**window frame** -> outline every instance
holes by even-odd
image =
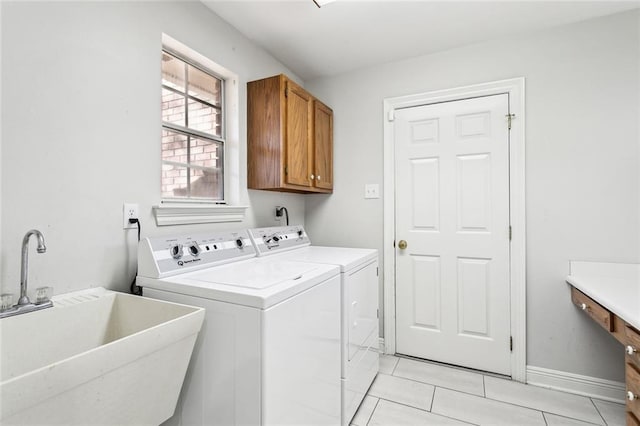
[[[158,52],[161,60],[162,50],[167,49],[180,55],[188,57],[212,71],[223,79],[224,85],[224,99],[227,118],[223,118],[225,131],[224,164],[224,202],[196,199],[162,199],[160,184],[158,187],[159,203],[151,207],[157,226],[164,226],[190,224],[243,222],[248,206],[241,204],[240,187],[240,177],[243,173],[240,160],[240,110],[239,79],[238,75],[221,65],[212,61],[207,57],[168,35],[163,33],[161,47]],[[162,130],[162,119],[160,111],[157,117],[161,124],[157,130]],[[159,153],[158,173],[161,173],[162,161]],[[162,87],[162,77],[159,71],[158,76]],[[160,91],[157,96],[162,96]]]
[[[222,204],[226,204],[226,165],[225,161],[226,137],[226,104],[225,91],[226,79],[212,70],[183,54],[163,45],[162,54],[167,53],[183,63],[185,68],[184,80],[185,84],[184,93],[165,84],[161,81],[161,90],[167,90],[183,97],[184,101],[185,126],[183,126],[162,120],[161,124],[162,130],[180,134],[187,137],[187,163],[169,161],[162,159],[162,165],[171,165],[175,167],[185,167],[187,171],[187,197],[161,197],[163,202],[200,202]],[[222,197],[218,199],[211,197],[197,197],[191,196],[191,170],[196,169],[217,169],[221,169],[222,183]],[[220,107],[209,102],[189,94],[189,80],[188,65],[220,81]],[[208,133],[189,127],[189,99],[217,110],[221,116],[220,125],[220,136]],[[192,165],[190,157],[191,141],[194,138],[221,144],[222,149],[220,165],[216,168],[196,166]]]

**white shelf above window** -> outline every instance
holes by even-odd
[[[162,205],[153,206],[153,211],[156,221],[157,226],[181,225],[190,224],[239,222],[243,221],[248,206],[210,205],[171,205],[164,204]]]

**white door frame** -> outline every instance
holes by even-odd
[[[396,345],[395,278],[395,250],[394,246],[395,230],[395,159],[393,123],[394,110],[404,108],[492,95],[508,93],[510,114],[514,114],[510,135],[509,171],[510,185],[510,222],[512,229],[512,237],[510,247],[510,299],[511,335],[513,339],[513,349],[511,355],[511,368],[512,380],[526,382],[526,316],[525,195],[525,136],[524,97],[525,81],[522,77],[512,79],[385,99],[384,104],[384,218],[383,256],[384,276],[383,298],[384,308],[384,339],[385,353],[394,354]]]

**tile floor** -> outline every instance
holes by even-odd
[[[540,425],[544,426],[579,425],[625,426],[625,406],[620,404],[522,384],[501,378],[432,363],[386,355],[382,355],[380,361],[380,372],[352,421],[352,426],[381,425],[508,425],[513,426]]]

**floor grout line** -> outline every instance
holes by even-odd
[[[484,374],[482,377],[483,391],[483,397],[485,398],[487,397],[486,388],[486,382]]]
[[[541,415],[546,425],[549,425],[545,414],[549,414],[564,418],[578,421],[595,426],[603,426],[592,422],[561,414],[546,411],[534,408],[511,403],[506,401],[483,397],[481,396],[447,388],[440,386],[434,386],[434,390],[430,406],[428,410],[401,402],[390,398],[370,395],[371,396],[378,399],[376,405],[367,422],[367,426],[376,410],[378,409],[379,401],[382,400],[418,410],[428,413],[470,424],[475,424],[459,418],[441,414],[433,411],[433,406],[435,401],[436,393],[439,389],[442,389],[474,397],[496,402],[515,407],[522,408],[541,413]],[[605,426],[608,424],[603,420]],[[598,410],[598,414],[602,417],[602,416]]]
[[[425,385],[431,386],[435,388],[438,387],[445,389],[462,393],[482,398],[485,398],[481,395],[480,395],[466,391],[461,390],[447,387],[442,385],[438,385],[431,383],[426,382],[419,380],[405,377],[401,376],[390,375],[383,373],[378,373],[380,376],[380,374],[385,375],[396,378],[401,379],[407,380],[413,382],[419,383]]]
[[[556,412],[542,410],[542,409],[524,405],[517,404],[512,402],[502,400],[488,397],[484,397],[486,400],[498,402],[510,405],[517,407],[524,408],[545,413],[547,413],[579,421],[592,424],[597,425],[597,423],[593,423],[589,421],[569,416],[565,414],[561,414]],[[598,425],[601,426],[606,426],[606,422],[604,425]]]
[[[600,416],[603,421],[604,425],[607,426],[608,424],[608,423],[593,400],[593,399],[589,397],[589,399],[596,410],[596,411]]]
[[[378,406],[380,399],[381,398],[378,398],[375,404],[374,408],[371,412],[371,413],[366,421],[365,426],[368,426]]]
[[[547,419],[545,415],[545,414],[544,410],[542,413],[543,419],[545,423],[546,426],[549,426]]]
[[[395,361],[392,368],[391,368],[389,373],[385,373],[380,371],[377,372],[380,374],[382,374],[393,375],[398,364],[399,360],[399,358],[393,355],[386,355],[384,356],[396,358],[395,359]]]
[[[478,424],[474,423],[454,417],[438,413],[435,413],[430,410],[425,410],[421,408],[406,404],[392,399],[376,397],[378,401],[376,404],[376,410],[380,400],[382,400],[399,405],[409,408],[421,411],[441,417],[450,419],[458,421],[470,425],[479,426]],[[367,426],[373,416],[373,412],[367,424]],[[435,391],[434,394],[435,396]]]
[[[426,413],[430,413],[430,411],[405,403],[395,400],[387,398],[379,397],[375,397],[381,400],[382,400],[404,406],[406,407],[415,409],[426,412]],[[376,407],[376,409],[378,404],[377,402]]]
[[[436,386],[434,386],[434,391],[432,395],[431,402],[429,410],[429,412],[432,412],[435,399],[436,392],[438,389],[438,387]]]
[[[483,374],[474,370],[470,370],[465,368],[458,368],[440,363],[432,362],[426,362],[410,357],[389,355],[395,357],[396,361],[389,376],[414,382],[430,386],[434,388],[430,405],[428,410],[416,407],[391,399],[375,396],[378,400],[383,399],[386,401],[409,407],[441,416],[464,422],[466,421],[433,412],[436,394],[439,389],[446,390],[483,399],[488,401],[492,401],[511,406],[535,411],[540,413],[546,425],[548,425],[546,414],[557,416],[590,424],[599,425],[591,421],[573,417],[565,413],[561,414],[556,411],[546,411],[542,409],[507,401],[493,397],[487,397],[487,388],[486,377],[490,377],[507,381],[508,382],[518,383],[506,377],[492,374]],[[401,359],[406,359],[411,361],[420,362],[445,369],[451,369],[460,371],[464,371],[481,376],[482,380],[482,395],[431,383],[424,381],[424,379],[420,379],[395,375]],[[600,426],[609,426],[606,420],[591,397],[583,396],[560,391],[555,391],[560,393],[588,399],[602,422]],[[378,403],[375,404],[377,409]],[[527,386],[527,384],[522,385]],[[373,416],[373,411],[371,417]]]
[[[547,413],[574,420],[580,421],[582,422],[600,426],[607,426],[605,421],[604,425],[595,423],[585,420],[554,412],[547,411],[529,406],[521,405],[506,401],[489,397],[485,397],[457,390],[451,389],[441,386],[436,386],[440,388],[451,391],[483,399],[488,401],[492,401],[508,405],[515,407],[522,408],[543,413]],[[434,399],[435,397],[435,390],[434,392]]]
[[[543,415],[547,414],[572,420],[578,421],[589,425],[598,426],[602,426],[604,425],[583,420],[577,419],[573,417],[566,416],[544,411],[542,411]],[[547,420],[545,415],[545,417],[545,423]]]

